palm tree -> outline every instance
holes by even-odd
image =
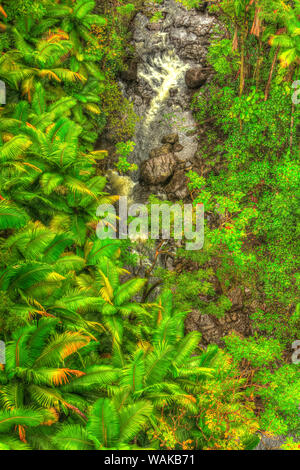
[[[27,215],[10,201],[5,200],[1,195],[0,202],[0,230],[13,229],[21,228],[25,225],[28,220]]]
[[[84,153],[79,150],[79,139],[82,129],[66,117],[54,118],[63,111],[67,111],[74,106],[75,102],[70,98],[64,98],[45,111],[45,98],[43,88],[38,84],[33,101],[33,107],[32,112],[25,103],[21,102],[15,107],[14,118],[2,123],[2,129],[9,130],[11,134],[5,134],[7,140],[0,150],[0,162],[2,162],[2,170],[0,174],[1,193],[4,198],[10,197],[17,204],[26,210],[30,200],[30,215],[44,222],[49,222],[53,216],[53,225],[57,228],[66,228],[73,233],[74,238],[79,245],[84,244],[89,224],[93,227],[96,223],[96,210],[99,204],[113,202],[118,198],[102,191],[106,184],[106,179],[101,176],[95,176],[94,164],[99,152]],[[27,122],[31,117],[34,124]],[[104,158],[100,151],[100,158]]]
[[[100,398],[93,406],[89,415],[86,428],[79,425],[63,425],[59,431],[52,438],[55,448],[62,450],[90,450],[94,449],[99,450],[112,450],[116,449],[121,450],[136,450],[141,449],[133,442],[136,440],[141,429],[145,426],[151,415],[153,407],[149,401],[142,400],[130,405],[124,406],[120,409],[119,405],[115,404],[113,400],[106,398]]]
[[[88,64],[89,56],[84,53],[84,44],[88,42],[93,43],[98,42],[91,33],[91,26],[94,25],[104,26],[107,24],[107,20],[101,16],[92,13],[96,5],[95,0],[77,0],[75,6],[72,1],[68,1],[61,5],[56,5],[47,9],[47,13],[50,18],[58,18],[61,22],[61,27],[63,31],[69,33],[75,55],[75,59],[72,64],[74,68],[79,68],[81,63],[83,67],[87,67],[88,71],[92,64]],[[100,72],[92,66],[95,73],[95,78]]]
[[[56,300],[62,298],[74,280],[75,274],[81,271],[85,266],[85,260],[72,252],[70,248],[75,241],[67,234],[54,232],[40,223],[34,223],[30,223],[17,232],[0,241],[1,250],[6,255],[1,257],[0,284],[0,289],[5,297],[5,301],[1,305],[1,316],[11,315],[11,322],[15,321],[17,325],[24,325],[34,318],[58,316],[65,319],[65,323],[72,328],[76,325],[84,330],[89,330],[88,324],[75,311],[59,309],[54,307]],[[0,204],[0,228],[15,228],[27,221],[14,206],[3,201]],[[66,253],[66,248],[70,249]]]
[[[201,335],[196,331],[184,336],[183,326],[183,319],[187,313],[174,310],[172,303],[172,293],[166,290],[158,300],[159,307],[154,307],[156,314],[145,318],[148,324],[144,331],[144,339],[139,342],[128,361],[118,355],[112,361],[121,368],[120,384],[111,388],[111,393],[117,396],[120,402],[128,399],[133,401],[143,399],[150,400],[157,410],[169,405],[181,406],[192,412],[196,412],[195,397],[203,380],[213,377],[214,371],[212,367],[205,367],[216,353],[218,348],[206,354],[195,355]]]
[[[242,95],[244,89],[245,83],[245,76],[246,70],[245,65],[245,44],[248,33],[248,23],[249,7],[252,12],[253,8],[251,6],[253,2],[249,2],[248,0],[225,0],[221,2],[217,2],[217,8],[221,10],[224,15],[229,19],[231,25],[233,25],[234,31],[233,42],[232,49],[235,51],[240,50],[240,73],[239,94]]]
[[[289,69],[290,74],[297,70],[297,66],[300,62],[300,47],[297,40],[298,30],[300,26],[299,19],[299,6],[297,2],[294,8],[283,2],[279,3],[273,0],[269,0],[261,4],[261,18],[265,24],[263,30],[263,40],[267,40],[272,47],[270,52],[273,56],[271,64],[265,92],[265,102],[268,98],[273,74],[278,57],[281,67],[280,73]]]
[[[5,413],[12,412],[14,417],[18,416],[18,409],[22,415],[25,410],[25,419],[18,422],[20,440],[25,440],[25,426],[27,426],[27,416],[29,421],[32,412],[46,409],[52,412],[52,421],[56,422],[60,413],[74,412],[78,416],[84,419],[84,414],[77,408],[78,400],[72,400],[72,395],[65,396],[59,389],[60,385],[67,383],[74,377],[84,375],[82,371],[70,367],[72,355],[90,343],[90,337],[78,332],[67,331],[63,332],[55,332],[58,323],[57,319],[42,319],[37,325],[33,324],[19,329],[14,332],[6,347],[6,364],[0,374],[1,387],[0,392],[0,404]],[[0,418],[0,430],[1,428],[1,416]]]
[[[90,77],[81,88],[81,90],[77,90],[71,93],[76,100],[76,104],[72,109],[72,115],[74,119],[83,129],[80,136],[80,139],[84,140],[85,145],[90,145],[92,147],[98,135],[95,129],[95,124],[93,118],[97,118],[103,114],[99,104],[101,100],[101,92],[102,88],[100,80]]]
[[[17,89],[20,87],[22,94],[28,97],[30,103],[34,91],[36,83],[43,79],[53,80],[57,82],[66,81],[66,82],[85,81],[86,79],[81,75],[66,68],[61,67],[61,63],[66,55],[70,52],[72,45],[65,33],[50,33],[42,39],[38,41],[35,47],[33,47],[27,43],[16,28],[13,32],[15,36],[18,49],[6,52],[0,59],[0,77],[6,81],[13,87]]]
[[[298,10],[294,10],[290,7],[285,13],[284,22],[284,26],[283,31],[279,34],[272,35],[269,42],[271,46],[275,47],[279,47],[279,59],[281,67],[286,69],[290,68],[294,68],[299,70],[300,60],[300,50],[299,33],[300,29],[299,10],[299,5]]]
[[[45,426],[55,419],[54,414],[49,410],[44,410],[40,409],[36,410],[32,408],[17,408],[4,411],[0,410],[0,450],[30,450],[30,446],[27,444],[26,439],[25,429],[36,429],[42,426]],[[18,430],[19,436],[16,435],[16,429]]]
[[[121,284],[120,278],[121,274],[129,275],[128,271],[118,266],[116,257],[120,255],[119,240],[95,240],[93,244],[89,243],[85,248],[86,262],[90,267],[89,273],[77,274],[75,281],[76,287],[69,290],[69,295],[63,296],[54,304],[58,307],[70,309],[89,315],[89,318],[101,323],[103,331],[111,337],[114,351],[121,355],[124,332],[128,335],[125,339],[135,342],[137,337],[141,337],[145,317],[149,316],[147,309],[152,304],[143,304],[131,299],[138,295],[145,283],[146,279],[131,279]],[[112,259],[107,256],[111,255]]]

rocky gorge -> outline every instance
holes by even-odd
[[[291,51],[300,22],[294,0],[266,2],[224,0],[28,0],[1,0],[0,76],[8,97],[0,112],[0,450],[100,450],[106,452],[163,451],[166,455],[191,451],[198,464],[205,450],[300,450],[300,339],[300,319],[298,257],[298,128],[300,108],[296,107],[294,86],[300,72],[300,52]]]
[[[206,60],[208,47],[214,36],[217,19],[207,11],[205,4],[198,8],[187,10],[174,0],[166,0],[155,5],[155,11],[160,13],[160,19],[154,22],[151,21],[153,10],[145,8],[135,16],[131,24],[132,36],[132,44],[135,54],[128,62],[128,69],[121,75],[121,87],[126,98],[134,104],[134,109],[139,118],[133,139],[136,145],[130,159],[138,166],[138,170],[133,176],[134,184],[128,184],[127,176],[126,185],[135,202],[146,202],[150,194],[156,194],[160,199],[190,201],[186,172],[193,170],[204,176],[210,171],[203,161],[199,148],[199,135],[201,131],[195,122],[191,108],[191,100],[195,92],[201,92],[201,87],[212,79],[212,71]],[[211,343],[222,345],[222,337],[233,331],[244,336],[252,333],[248,313],[255,310],[257,306],[251,299],[250,291],[245,292],[238,288],[232,288],[228,295],[232,303],[231,309],[220,319],[193,309],[186,321],[186,331],[199,330],[202,334],[202,342],[204,346]],[[160,263],[170,271],[197,270],[198,266],[191,264],[184,266],[178,261],[166,256],[161,258]],[[223,293],[214,275],[211,279],[217,295]],[[213,299],[206,298],[207,303]]]
[[[134,105],[135,111],[139,118],[134,137],[136,145],[131,159],[140,167],[140,172],[135,178],[141,177],[141,182],[153,186],[169,183],[172,176],[173,181],[165,191],[167,194],[173,191],[175,198],[183,197],[178,189],[178,173],[184,168],[191,166],[197,152],[198,145],[196,125],[190,107],[191,97],[211,76],[211,70],[206,61],[207,50],[216,21],[214,17],[208,13],[204,7],[187,11],[182,5],[173,0],[166,0],[155,5],[155,10],[160,13],[162,19],[151,23],[151,10],[147,13],[147,9],[137,14],[132,23],[132,43],[135,53],[128,65],[128,71],[122,74],[122,87],[125,95]],[[163,182],[154,168],[166,164],[168,168],[168,176]],[[155,160],[145,165],[141,164],[150,158]],[[147,176],[147,167],[150,172]]]

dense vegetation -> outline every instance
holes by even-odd
[[[108,193],[101,161],[107,157],[106,150],[95,150],[98,137],[108,132],[115,139],[120,171],[132,169],[126,158],[136,119],[131,104],[123,98],[117,80],[129,52],[127,25],[135,9],[142,8],[142,1],[134,3],[86,0],[2,0],[0,10],[0,77],[7,86],[7,104],[0,109],[0,338],[6,342],[6,363],[0,366],[0,449],[212,449],[251,449],[258,444],[260,433],[287,436],[285,449],[298,448],[300,437],[299,403],[300,389],[298,365],[291,363],[291,343],[300,337],[300,311],[296,301],[299,278],[296,271],[298,227],[297,223],[298,145],[296,133],[299,111],[292,97],[292,83],[300,76],[299,2],[228,0],[213,2],[211,9],[217,10],[222,24],[207,58],[215,72],[213,81],[194,96],[192,105],[200,127],[206,125],[201,158],[211,169],[208,177],[190,172],[190,191],[195,204],[202,202],[210,215],[203,251],[189,253],[179,250],[177,256],[196,262],[197,270],[180,274],[157,268],[156,273],[163,281],[158,297],[150,301],[144,294],[152,280],[132,277],[128,270],[135,260],[126,241],[96,238],[96,207],[102,202],[115,202],[119,196]],[[231,307],[227,289],[235,284],[251,290],[264,308],[258,308],[252,319],[254,332],[253,337],[227,336],[223,350],[212,344],[205,349],[200,347],[200,332],[184,333],[184,318],[193,307],[220,318]],[[222,290],[215,293],[211,277],[216,276]],[[196,6],[200,1],[184,0],[186,7]],[[201,294],[210,295],[210,302],[203,301]]]

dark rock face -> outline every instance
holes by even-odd
[[[174,155],[171,152],[166,154],[160,155],[149,159],[143,162],[141,169],[141,179],[146,183],[150,185],[157,185],[165,182],[174,173],[176,162]]]
[[[202,86],[206,81],[207,77],[205,73],[203,71],[201,67],[194,67],[187,70],[187,71],[185,75],[185,81],[188,88],[192,89],[196,89]]]
[[[183,149],[184,148],[180,143],[176,143],[173,148],[174,150],[174,152],[181,152]]]
[[[159,147],[155,148],[150,151],[150,158],[153,158],[161,155],[165,155],[171,153],[172,153],[173,148],[171,144],[166,144]]]
[[[162,143],[165,143],[174,144],[178,142],[179,138],[178,134],[174,133],[163,136]]]
[[[242,311],[226,313],[222,318],[217,318],[211,315],[203,314],[197,310],[194,310],[187,316],[185,324],[186,332],[197,331],[202,332],[201,344],[206,345],[214,343],[222,347],[222,338],[230,333],[234,333],[243,336],[248,336],[251,331],[250,322],[247,313]]]
[[[171,134],[178,134],[180,143],[184,148],[173,150],[178,153],[180,161],[190,161],[197,151],[198,145],[197,137],[189,131],[195,131],[196,124],[190,108],[191,93],[204,81],[203,77],[204,73],[209,81],[213,74],[207,67],[206,56],[213,28],[217,20],[202,5],[198,8],[186,10],[181,3],[174,0],[165,0],[156,4],[156,10],[161,13],[162,19],[155,23],[150,22],[151,8],[146,6],[135,17],[132,23],[132,45],[135,51],[135,59],[137,63],[137,74],[134,65],[130,64],[122,85],[124,94],[134,105],[135,112],[141,118],[136,127],[136,132],[132,139],[137,143],[130,159],[139,165],[147,159],[152,149],[157,149],[162,141],[162,137]],[[192,76],[193,88],[187,88],[185,80],[185,71],[196,68],[203,71]],[[164,140],[163,143],[170,143],[174,146],[174,141]],[[138,179],[138,174],[133,176]]]
[[[197,11],[204,12],[207,8],[209,2],[204,2],[202,3],[198,6],[196,8]]]
[[[223,315],[222,317],[218,318],[212,315],[203,314],[198,310],[193,310],[186,318],[185,326],[187,332],[194,331],[200,331],[202,334],[201,344],[205,346],[210,343],[214,343],[220,346],[224,346],[223,337],[233,333],[245,337],[249,336],[252,332],[251,323],[249,318],[249,314],[253,313],[259,308],[267,311],[267,306],[263,303],[253,301],[249,288],[244,290],[237,286],[229,289],[226,294],[232,303],[230,310]],[[213,286],[218,294],[222,293],[217,283]],[[207,301],[209,299],[202,299]]]
[[[165,188],[165,190],[168,196],[168,199],[175,200],[182,200],[186,198],[189,194],[187,184],[187,177],[185,176],[186,172],[185,170],[177,170],[172,177],[171,181],[168,184]]]
[[[120,75],[121,79],[125,81],[126,82],[131,82],[136,81],[137,77],[137,63],[135,60],[131,60],[128,65],[127,70],[121,71]]]

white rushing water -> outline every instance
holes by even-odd
[[[161,111],[164,103],[169,96],[169,92],[171,88],[175,87],[184,76],[184,74],[188,67],[188,65],[183,63],[179,58],[174,51],[170,50],[161,55],[156,55],[151,58],[148,64],[144,64],[142,70],[139,75],[142,78],[151,86],[151,88],[155,93],[155,95],[151,101],[147,114],[144,119],[142,125],[143,129],[150,127],[151,124],[156,118]]]
[[[186,72],[189,68],[206,66],[206,59],[207,39],[215,20],[206,13],[193,9],[188,11],[179,3],[174,0],[165,0],[156,4],[155,9],[161,13],[161,19],[153,23],[147,14],[139,11],[132,24],[133,34],[132,44],[135,50],[135,60],[137,68],[135,77],[123,81],[123,91],[125,95],[134,105],[134,109],[139,118],[132,139],[137,144],[129,160],[140,166],[142,162],[148,159],[152,149],[160,147],[165,136],[172,133],[178,134],[179,141],[183,148],[177,156],[179,160],[188,162],[195,155],[198,145],[195,129],[196,125],[190,106],[191,91],[187,86],[185,79]],[[138,177],[138,172],[132,176],[136,181]]]

